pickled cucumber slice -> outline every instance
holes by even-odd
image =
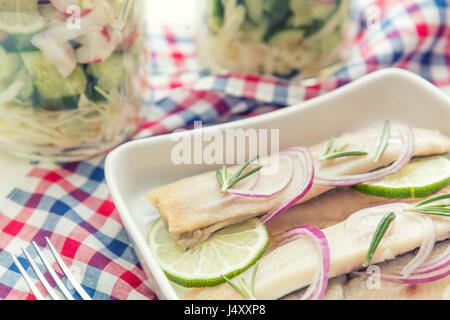
[[[97,79],[97,86],[104,90],[108,92],[118,89],[126,73],[126,70],[124,64],[123,55],[118,52],[114,52],[109,58],[99,63],[91,64],[88,67],[86,72]]]
[[[46,59],[43,53],[39,51],[29,51],[25,52],[20,52],[20,56],[32,78],[33,84],[36,89],[42,98],[50,100],[79,95],[86,91],[87,79],[81,67],[77,66],[75,70],[67,77],[63,77],[52,63]]]

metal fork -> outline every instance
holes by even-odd
[[[68,268],[64,263],[62,259],[50,241],[46,236],[45,239],[56,261],[63,272],[67,279],[83,300],[92,300],[92,299],[75,279],[75,278]],[[45,267],[67,300],[75,300],[72,295],[56,273],[35,242],[33,241],[32,243],[37,253]],[[31,257],[23,247],[22,250],[24,254],[38,278],[41,282],[51,298],[54,300],[60,300],[59,296],[53,289],[49,282],[48,282]],[[38,300],[44,300],[45,298],[37,288],[21,264],[13,254],[12,258],[30,289]]]

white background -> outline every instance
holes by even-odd
[[[148,0],[148,18],[151,23],[158,24],[186,25],[193,21],[196,9],[196,2],[201,1],[202,0]],[[4,198],[12,189],[19,184],[31,168],[31,165],[26,161],[14,158],[0,152],[0,199]],[[444,89],[444,91],[450,95],[450,87]]]

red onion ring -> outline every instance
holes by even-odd
[[[414,153],[414,135],[412,131],[409,127],[402,125],[397,125],[404,142],[404,150],[398,159],[388,167],[370,172],[362,174],[340,176],[338,177],[317,175],[314,182],[318,184],[345,187],[351,186],[371,181],[378,180],[388,175],[394,174],[398,171],[410,161]]]
[[[408,276],[398,274],[380,275],[381,279],[387,281],[402,283],[407,284],[415,284],[431,282],[439,280],[446,277],[446,276],[450,275],[450,266],[448,265],[444,268],[442,268],[434,272],[418,273],[414,273]]]
[[[305,236],[309,239],[312,240],[319,250],[321,263],[319,269],[316,273],[311,284],[300,299],[303,300],[318,300],[322,299],[326,291],[329,277],[330,261],[331,259],[328,241],[324,233],[319,229],[313,226],[300,226],[289,230],[282,234],[282,238],[279,245],[283,245],[297,239],[299,236]]]
[[[274,190],[267,192],[255,191],[243,189],[228,189],[227,192],[234,195],[243,197],[254,198],[264,198],[273,196],[279,193],[285,189],[290,183],[291,182],[294,175],[294,165],[293,161],[290,157],[286,156],[282,156],[282,158],[287,159],[289,162],[289,170],[290,174],[287,178],[279,187]]]
[[[449,245],[443,254],[442,254],[437,258],[431,262],[428,263],[422,266],[417,269],[417,273],[422,273],[435,271],[447,266],[450,265],[450,245]]]
[[[419,251],[415,257],[402,269],[401,274],[407,277],[419,268],[428,259],[432,252],[436,241],[436,234],[435,225],[433,221],[430,217],[424,217],[414,213],[410,215],[408,212],[407,216],[412,217],[416,219],[421,223],[424,230],[424,238],[419,249]]]
[[[262,223],[265,224],[270,221],[277,216],[287,210],[293,205],[305,196],[313,185],[314,177],[314,164],[312,156],[308,148],[299,146],[288,149],[288,151],[291,151],[295,153],[295,155],[299,156],[303,164],[305,172],[305,176],[304,183],[294,194],[289,197],[279,206],[271,210],[265,215],[261,219]]]

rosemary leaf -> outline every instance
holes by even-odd
[[[249,160],[231,177],[230,181],[232,181],[239,177],[244,170],[249,166],[251,162],[255,161],[258,157],[255,157]]]
[[[223,177],[222,172],[221,170],[217,170],[216,174],[217,178],[222,186],[223,184],[224,186],[224,181]]]
[[[374,161],[375,163],[379,161],[380,158],[384,152],[387,147],[389,141],[390,135],[390,121],[386,121],[384,127],[381,138],[380,138],[376,152],[374,159]]]
[[[328,141],[327,147],[323,155],[324,155],[324,156],[328,154],[333,144],[334,140],[334,136],[331,136]]]
[[[259,266],[259,261],[257,261],[254,268],[251,279],[251,291],[253,297],[255,294],[255,285],[256,273]]]
[[[367,155],[367,152],[359,151],[347,151],[345,152],[335,152],[321,158],[321,160],[329,160],[343,157],[352,156],[360,156]]]
[[[260,166],[256,166],[258,167],[253,168],[250,170],[239,176],[230,182],[230,187],[236,183],[240,181],[249,176],[258,171],[262,168],[264,167]]]
[[[241,285],[245,292],[245,294],[248,298],[246,299],[251,299],[252,297],[252,295],[248,286],[244,278],[240,278],[240,281]]]
[[[372,258],[382,238],[386,232],[389,226],[395,218],[395,214],[394,212],[390,212],[383,217],[378,225],[373,237],[363,265],[365,267],[369,265]]]
[[[227,277],[225,275],[221,275],[224,280],[240,295],[245,299],[250,299],[250,297],[235,284]]]
[[[348,147],[349,143],[346,143],[346,144],[342,146],[340,148],[336,148],[335,147],[334,152],[340,152],[344,150],[344,149]]]
[[[405,212],[414,212],[423,214],[434,215],[449,217],[450,217],[450,210],[447,208],[430,208],[427,207],[423,208],[418,208],[406,209]]]
[[[419,207],[424,205],[427,204],[437,201],[441,200],[448,199],[450,198],[450,193],[446,193],[448,194],[443,194],[430,198],[418,203],[416,206]]]

